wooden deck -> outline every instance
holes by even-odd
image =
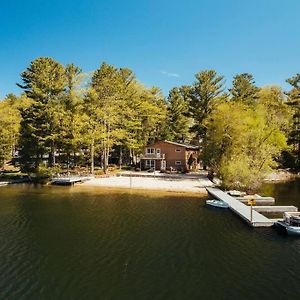
[[[274,213],[294,212],[297,212],[298,210],[298,208],[294,206],[253,206],[253,209],[257,211],[257,212]]]
[[[209,194],[220,200],[222,200],[228,204],[231,210],[235,213],[250,225],[250,226],[255,227],[269,227],[273,225],[275,221],[273,221],[254,210],[253,209],[252,216],[252,223],[251,220],[251,216],[250,207],[244,204],[238,200],[219,189],[215,188],[208,187],[206,188]]]
[[[272,197],[266,197],[255,195],[253,196],[237,197],[233,197],[236,199],[242,202],[243,203],[247,203],[249,199],[255,199],[257,205],[264,204],[273,204],[275,203],[275,199]]]
[[[53,178],[52,180],[52,184],[59,185],[74,185],[76,183],[81,183],[91,179],[95,177],[89,177],[75,176],[71,176],[69,177],[61,177]]]

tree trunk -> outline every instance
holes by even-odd
[[[133,163],[132,150],[130,147],[129,151],[130,161],[130,165],[134,164]]]

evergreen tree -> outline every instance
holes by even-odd
[[[181,88],[173,88],[170,92],[168,98],[167,107],[168,105],[168,129],[171,140],[179,142],[186,142],[189,138],[189,131],[191,124],[191,120],[188,116],[189,103],[185,97],[185,91]]]
[[[85,110],[90,119],[90,127],[91,163],[91,168],[93,171],[94,155],[95,150],[99,150],[101,154],[101,163],[106,174],[107,171],[109,155],[112,148],[115,144],[117,140],[123,138],[124,131],[117,126],[119,116],[120,116],[123,98],[120,92],[122,90],[121,83],[122,81],[119,70],[112,66],[104,63],[93,74],[91,82],[91,87],[85,99]],[[97,148],[95,148],[97,142]]]
[[[207,70],[199,72],[195,75],[196,81],[192,86],[189,93],[190,99],[190,113],[193,118],[195,123],[192,129],[197,135],[200,140],[205,138],[206,130],[205,126],[203,122],[208,115],[212,112],[214,106],[220,98],[224,89],[223,86],[224,85],[223,76],[219,76],[214,70]]]
[[[80,86],[82,75],[81,69],[73,64],[69,64],[65,66],[66,86],[60,105],[60,111],[61,131],[60,135],[61,137],[58,145],[66,160],[69,169],[71,155],[73,152],[73,165],[75,165],[76,161],[75,153],[80,151],[80,145],[84,144],[84,142],[79,140],[83,139],[81,135],[83,129],[82,116],[81,112],[82,98]]]
[[[287,93],[288,97],[288,101],[287,103],[291,108],[293,112],[292,121],[292,128],[289,134],[289,144],[293,145],[293,153],[295,153],[295,167],[300,168],[300,74],[296,74],[295,76],[288,79],[287,78],[287,82],[292,86],[292,90]]]
[[[33,104],[27,108],[22,110],[21,114],[23,119],[21,123],[21,150],[22,162],[31,165],[30,169],[36,169],[46,153],[49,153],[49,165],[55,165],[55,152],[60,136],[60,113],[59,106],[65,89],[66,81],[65,72],[64,68],[61,64],[50,58],[41,57],[31,62],[30,66],[21,75],[23,83],[18,85],[23,89],[28,97],[33,100]]]
[[[253,104],[256,102],[257,98],[257,94],[259,90],[259,88],[255,86],[255,82],[252,74],[247,73],[243,73],[235,76],[232,83],[232,88],[228,90],[232,94],[231,100],[234,101],[240,101],[247,104]]]

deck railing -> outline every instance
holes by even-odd
[[[165,154],[158,153],[154,154],[144,153],[146,154],[141,154],[141,156],[140,157],[145,159],[149,159],[147,158],[152,159],[150,158],[154,159],[152,158],[161,159],[165,159]]]

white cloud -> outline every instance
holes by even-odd
[[[160,73],[169,77],[173,77],[178,78],[180,77],[180,75],[176,73],[173,73],[163,70],[159,72],[162,72]]]

